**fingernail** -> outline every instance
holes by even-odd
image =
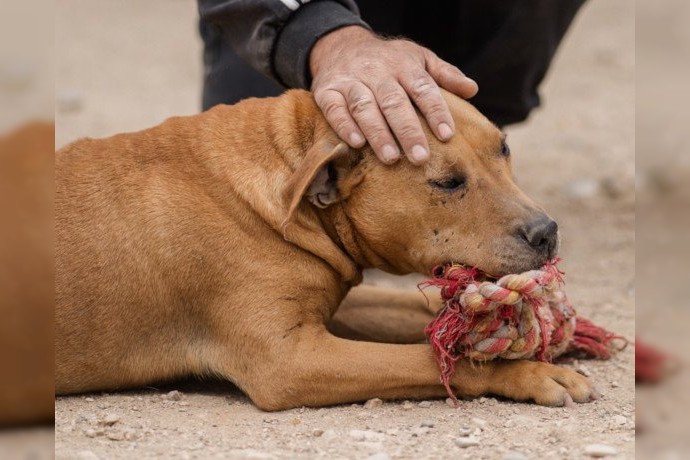
[[[453,135],[453,132],[450,126],[446,123],[442,123],[438,125],[438,130],[442,140],[446,140],[450,139]]]
[[[387,144],[382,147],[381,154],[383,160],[387,163],[391,163],[397,160],[400,155],[398,149],[390,144]]]
[[[429,156],[428,152],[423,146],[419,145],[414,145],[411,150],[411,158],[414,162],[419,163],[423,162],[427,160]]]
[[[365,141],[363,137],[358,133],[355,132],[350,135],[350,142],[351,146],[355,147],[359,147],[363,145]]]

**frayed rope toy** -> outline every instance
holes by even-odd
[[[627,344],[627,340],[598,326],[583,318],[577,317],[563,290],[563,273],[557,267],[558,260],[553,260],[540,269],[517,274],[510,274],[496,280],[477,269],[455,264],[436,267],[433,272],[433,279],[420,284],[420,288],[431,286],[440,287],[443,305],[437,317],[424,329],[441,372],[440,379],[452,399],[457,402],[450,385],[457,360],[464,358],[480,362],[496,358],[513,359],[536,359],[549,362],[567,353],[608,360],[613,350],[622,350]],[[620,341],[618,348],[615,341]]]

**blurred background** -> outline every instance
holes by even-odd
[[[34,2],[2,2],[0,8],[0,459],[48,459],[54,456],[53,420],[54,416],[53,375],[53,208],[54,102],[53,3],[41,0]]]
[[[690,117],[687,110],[690,97],[687,82],[690,77],[690,62],[688,58],[690,47],[690,3],[680,0],[665,0],[661,2],[644,1],[637,4],[637,81],[636,101],[637,169],[636,175],[637,191],[637,311],[638,339],[665,352],[658,384],[638,385],[637,395],[638,417],[638,435],[637,451],[640,458],[686,458],[690,442],[688,432],[690,425],[690,396],[687,391],[690,380],[687,355],[690,344],[690,302],[687,297],[688,279],[690,204],[690,152],[685,138]]]

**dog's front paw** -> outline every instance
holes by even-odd
[[[573,406],[574,402],[585,403],[599,398],[600,394],[588,378],[572,370],[541,362],[519,360],[497,362],[491,377],[489,388],[490,393],[519,401],[533,401],[538,404],[548,406]]]

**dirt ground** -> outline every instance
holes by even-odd
[[[633,458],[635,446],[634,354],[631,346],[609,362],[583,361],[571,365],[590,375],[605,396],[596,402],[571,408],[548,408],[487,398],[464,402],[454,409],[441,400],[422,402],[387,402],[371,409],[359,404],[316,409],[303,408],[277,413],[260,412],[232,384],[221,382],[187,382],[121,393],[61,397],[56,400],[55,445],[57,459],[164,458],[371,458],[484,458],[489,459],[584,458],[595,443],[609,446],[612,458]],[[631,339],[634,335],[635,291],[635,218],[634,5],[626,0],[587,3],[570,31],[542,88],[544,104],[526,123],[508,130],[518,183],[556,218],[562,230],[562,266],[567,272],[567,294],[582,315]],[[61,0],[56,11],[56,43],[57,147],[81,136],[101,136],[148,127],[172,115],[190,114],[198,111],[201,79],[200,44],[196,34],[196,8],[193,0],[149,0],[145,2],[105,0]],[[416,277],[396,279],[372,272],[367,281],[414,289]],[[468,431],[477,445],[460,446]]]

